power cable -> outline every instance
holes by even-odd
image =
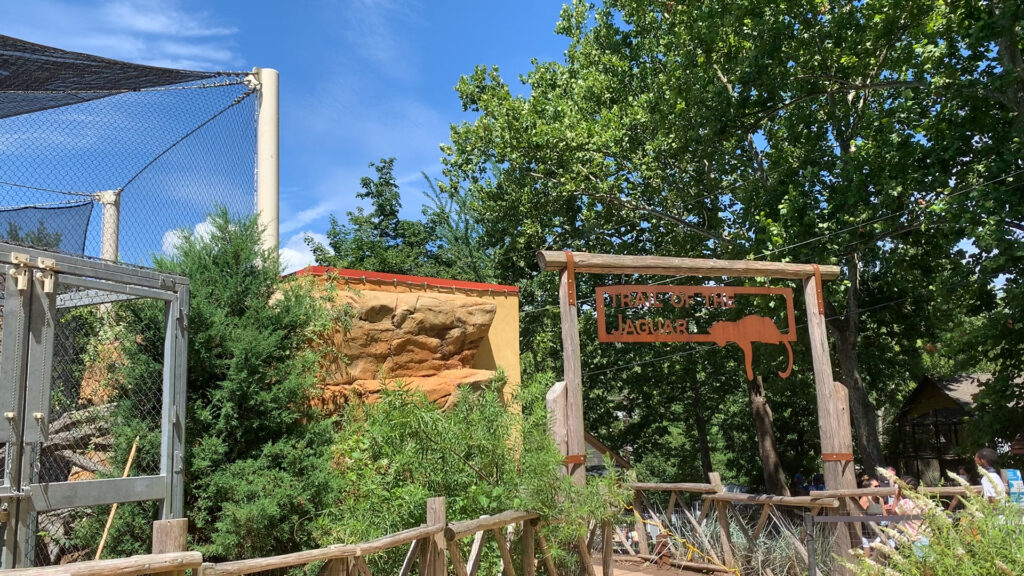
[[[804,245],[820,241],[868,225],[883,221],[898,215],[902,215],[916,209],[912,207],[905,210],[895,212],[872,218],[836,231],[824,234],[805,240],[797,242],[753,256],[750,260],[756,260],[780,252]],[[1024,169],[1019,169],[1008,174],[946,195],[941,198],[951,198],[994,183],[1011,178],[1015,175],[1024,173]],[[543,310],[558,309],[557,304],[544,307],[522,310],[519,315],[529,314]],[[651,283],[651,285],[658,285],[677,280],[686,276],[677,276]],[[592,302],[594,298],[578,299],[579,304]],[[866,241],[855,242],[848,244],[853,245]],[[1019,183],[1012,186],[1019,186]]]

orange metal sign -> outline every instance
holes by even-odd
[[[649,286],[622,285],[596,288],[596,307],[598,326],[598,340],[602,342],[715,342],[720,348],[734,342],[744,351],[747,379],[753,379],[752,360],[752,342],[783,344],[787,349],[789,360],[787,368],[778,374],[785,379],[791,373],[793,358],[791,344],[796,338],[792,288],[770,287],[680,286]],[[755,315],[748,315],[736,321],[719,321],[712,324],[706,332],[698,333],[690,319],[678,316],[697,307],[717,309],[732,309],[737,295],[781,295],[786,297],[787,331],[782,333],[771,318]],[[609,329],[606,312],[609,308],[627,312],[616,314]],[[657,309],[679,310],[680,313],[658,315]]]

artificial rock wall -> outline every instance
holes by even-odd
[[[382,388],[400,380],[406,385],[420,390],[433,402],[446,407],[454,401],[460,388],[478,386],[492,379],[500,366],[508,377],[504,393],[507,400],[514,394],[520,380],[519,353],[518,294],[514,287],[357,271],[309,267],[297,275],[318,277],[325,283],[327,274],[338,289],[333,292],[335,305],[352,307],[354,316],[348,329],[338,324],[333,328],[318,402],[332,411],[351,400],[373,401]]]

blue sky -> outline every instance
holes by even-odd
[[[247,1],[57,0],[4,0],[0,32],[34,42],[139,63],[202,70],[248,70],[255,66],[277,68],[281,74],[281,244],[292,269],[310,262],[301,236],[325,232],[331,212],[343,219],[345,211],[355,208],[359,177],[371,174],[368,163],[390,155],[396,157],[396,173],[403,188],[404,216],[418,217],[424,187],[420,171],[436,177],[440,174],[439,144],[448,140],[450,123],[471,119],[461,108],[453,88],[461,74],[469,74],[477,64],[498,65],[504,78],[516,87],[518,76],[532,68],[530,59],[561,60],[568,41],[552,33],[562,4],[556,0],[475,1],[359,0],[319,1],[251,0]]]

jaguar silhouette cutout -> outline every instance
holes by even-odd
[[[719,321],[711,325],[708,331],[713,340],[719,347],[723,347],[730,343],[735,343],[743,350],[744,354],[746,373],[749,380],[753,380],[752,359],[752,343],[756,342],[785,345],[788,353],[788,364],[785,370],[778,372],[780,377],[786,378],[790,375],[793,364],[793,354],[790,341],[795,339],[795,334],[783,334],[771,319],[756,315],[748,315],[737,321]]]

